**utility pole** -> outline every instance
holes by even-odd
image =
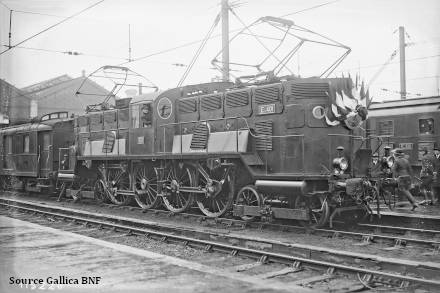
[[[399,26],[399,40],[400,60],[400,87],[401,99],[406,99],[406,80],[405,59],[405,31],[403,26]]]
[[[9,28],[9,41],[8,48],[11,48],[11,41],[12,33],[11,35],[12,23],[12,14],[13,10],[10,10]]]
[[[132,61],[131,48],[131,28],[129,23],[128,28],[128,61],[130,62]]]
[[[223,62],[222,71],[222,75],[223,81],[229,81],[229,71],[230,73],[229,64],[229,7],[228,0],[222,0],[221,5],[222,30],[222,64]]]

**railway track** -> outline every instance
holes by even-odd
[[[82,225],[80,231],[107,229],[112,229],[126,235],[137,235],[154,238],[164,242],[181,243],[185,245],[201,248],[207,251],[214,251],[251,258],[257,261],[241,266],[243,271],[265,264],[280,264],[286,266],[279,272],[272,272],[268,275],[275,276],[288,273],[292,274],[302,270],[315,271],[319,273],[302,281],[303,286],[337,277],[341,274],[355,276],[365,288],[381,285],[396,288],[412,286],[440,290],[440,282],[438,278],[440,271],[440,263],[422,263],[342,251],[337,251],[320,247],[271,241],[266,239],[244,237],[237,234],[206,230],[184,228],[173,225],[166,225],[122,217],[100,214],[54,206],[41,205],[36,203],[4,199],[0,199],[0,205],[4,211],[10,214],[16,213],[17,217],[25,219],[36,216],[43,217],[42,221],[49,217],[53,221],[66,221]]]
[[[414,228],[406,226],[399,226],[371,223],[359,223],[352,225],[349,229],[336,226],[336,228],[329,229],[321,228],[310,228],[300,225],[283,224],[264,222],[250,222],[232,218],[209,218],[199,213],[172,213],[168,211],[159,209],[144,210],[138,207],[126,206],[120,206],[112,204],[102,204],[109,209],[113,209],[135,211],[152,214],[158,217],[190,219],[198,223],[202,223],[206,226],[233,230],[251,228],[249,229],[280,231],[281,232],[291,232],[309,234],[331,238],[336,238],[351,239],[359,242],[355,244],[361,246],[378,244],[382,246],[389,245],[383,249],[387,250],[402,249],[409,247],[419,247],[426,250],[430,253],[435,254],[440,253],[440,230]],[[89,202],[85,204],[94,204]]]

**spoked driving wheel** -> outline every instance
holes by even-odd
[[[99,203],[107,203],[111,202],[111,201],[108,194],[106,190],[106,187],[104,181],[100,179],[99,179],[95,182],[94,187],[94,196],[95,200]]]
[[[119,205],[127,205],[131,203],[133,197],[129,194],[131,191],[130,184],[130,180],[129,173],[122,169],[113,169],[107,169],[107,186],[108,194],[112,202],[113,203]]]
[[[157,207],[160,202],[160,197],[158,197],[158,190],[157,175],[155,170],[153,166],[141,165],[143,166],[137,166],[134,170],[134,197],[137,203],[141,208],[146,209]]]
[[[232,204],[234,197],[234,186],[231,174],[229,174],[229,166],[223,167],[219,167],[212,169],[208,168],[204,163],[198,168],[198,178],[197,186],[202,189],[206,190],[205,194],[199,194],[196,199],[198,206],[202,213],[209,217],[220,217],[228,211]]]
[[[328,203],[327,198],[320,196],[312,196],[308,197],[302,196],[298,196],[295,200],[295,208],[300,208],[304,209],[309,210],[310,221],[300,221],[301,224],[307,227],[314,228],[318,228],[324,226],[328,222],[330,215],[330,211]]]
[[[175,213],[179,213],[184,211],[191,207],[193,203],[193,193],[190,191],[184,189],[187,188],[193,188],[195,182],[193,169],[187,165],[183,163],[177,163],[173,164],[170,164],[165,170],[164,180],[163,193],[162,199],[165,206],[168,210]]]
[[[244,205],[251,206],[262,207],[263,202],[263,198],[260,193],[256,190],[256,187],[252,185],[249,185],[244,187],[238,192],[237,196],[236,201],[235,201],[237,205]],[[247,221],[252,221],[256,219],[258,217],[254,216],[241,216],[242,220]]]

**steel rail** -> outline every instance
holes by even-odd
[[[324,268],[351,274],[361,274],[374,276],[381,280],[388,278],[395,281],[406,282],[432,287],[440,288],[440,281],[382,271],[321,260],[329,252],[322,248],[316,249],[308,247],[305,256],[300,256],[305,253],[301,251],[299,256],[284,253],[287,251],[291,253],[296,251],[302,247],[294,244],[288,244],[250,238],[239,237],[231,235],[224,235],[214,232],[192,230],[179,227],[148,225],[138,222],[134,219],[130,219],[100,214],[95,214],[56,207],[48,207],[30,203],[22,204],[12,201],[6,201],[2,199],[0,205],[14,209],[77,221],[109,228],[125,230],[131,233],[149,236],[153,235],[163,240],[172,240],[203,247],[207,250],[214,250],[230,252],[234,254],[242,254],[265,259],[272,262],[278,262],[286,264],[300,263],[313,268]],[[400,262],[390,259],[371,259],[367,259],[376,267],[382,263],[386,268],[394,267],[396,269],[414,272],[425,268],[424,272],[437,277],[440,266],[438,267],[408,262]],[[350,260],[355,263],[367,264],[359,260],[366,257],[364,255],[343,253],[344,257],[343,262]],[[255,245],[265,248],[270,248],[274,251],[244,247],[243,243],[251,242]],[[182,236],[153,229],[164,229],[169,231],[183,233]],[[231,244],[219,242],[223,239],[228,240]],[[330,259],[335,261],[336,254],[334,252]]]
[[[286,232],[298,232],[308,234],[318,235],[337,238],[343,237],[361,240],[363,244],[374,244],[377,242],[383,243],[384,241],[397,247],[402,247],[410,244],[420,246],[424,248],[431,248],[438,252],[440,245],[440,230],[421,229],[406,227],[402,227],[386,225],[361,223],[357,224],[357,227],[368,230],[364,232],[336,229],[314,228],[310,228],[302,226],[281,224],[262,222],[250,222],[242,220],[220,217],[222,218],[210,218],[204,215],[192,213],[173,213],[167,210],[155,209],[151,209],[145,210],[139,207],[126,206],[122,206],[111,204],[102,204],[109,208],[135,210],[138,210],[147,213],[160,214],[167,217],[181,217],[186,219],[191,218],[198,222],[211,222],[216,225],[222,224],[229,228],[234,227],[239,227],[240,229],[251,228],[262,230],[266,228],[272,230]],[[418,238],[403,236],[402,234],[408,232],[412,234],[418,234],[424,238]],[[399,235],[388,235],[383,233],[393,233]]]

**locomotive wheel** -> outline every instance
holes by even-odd
[[[140,207],[144,209],[148,209],[157,207],[160,202],[160,197],[158,197],[157,192],[158,189],[156,172],[152,166],[137,166],[134,171],[134,197],[137,203]]]
[[[224,176],[225,168],[218,168],[211,170],[202,165],[201,168],[203,168],[206,173],[206,175],[199,172],[197,186],[198,186],[209,191],[205,195],[201,194],[196,197],[197,204],[202,213],[209,217],[216,218],[214,217],[219,217],[226,213],[230,208],[234,199],[234,185],[230,173],[226,178],[222,185],[221,181]]]
[[[261,207],[263,203],[263,199],[261,195],[262,194],[259,194],[254,185],[247,185],[240,190],[237,195],[236,202],[237,205],[241,205],[256,206]],[[253,221],[258,217],[254,216],[242,216],[241,219],[245,221]]]
[[[110,200],[106,190],[105,183],[100,179],[96,181],[94,185],[94,196],[95,200],[99,203],[108,203],[112,201]]]
[[[166,168],[165,173],[165,183],[162,200],[166,208],[170,211],[175,213],[179,213],[184,211],[190,208],[194,201],[193,197],[193,193],[179,190],[182,187],[194,187],[195,179],[193,168],[191,168],[185,164],[181,163],[177,164],[171,164]]]
[[[127,205],[131,203],[132,199],[131,195],[118,194],[117,192],[118,190],[127,191],[131,191],[130,184],[130,177],[128,172],[121,169],[107,169],[107,186],[108,194],[110,197],[111,202],[117,205]]]
[[[310,210],[310,221],[299,221],[304,226],[312,228],[318,228],[323,226],[327,223],[330,216],[330,211],[328,203],[326,199],[320,196],[313,196],[309,198],[302,196],[298,196],[295,200],[295,208],[301,208]]]

